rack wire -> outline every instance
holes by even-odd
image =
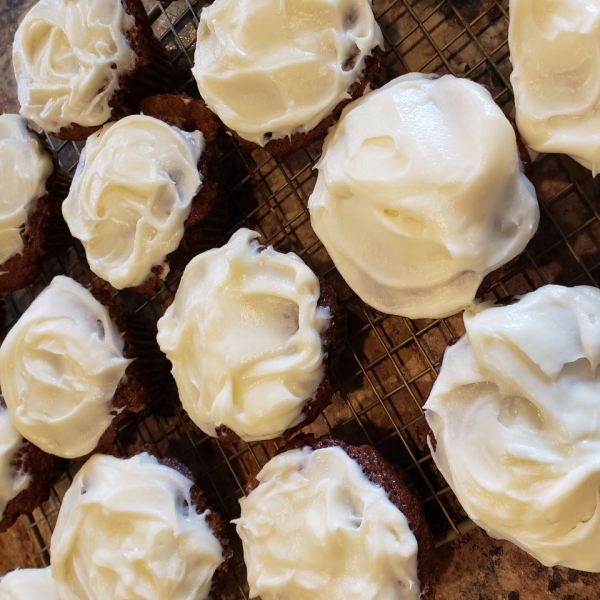
[[[230,138],[224,144],[221,162],[234,215],[231,232],[243,225],[256,229],[279,250],[296,252],[317,273],[329,279],[336,287],[349,318],[349,340],[335,375],[336,391],[333,404],[307,429],[317,434],[330,433],[353,444],[371,443],[400,471],[422,502],[430,526],[439,544],[446,543],[470,528],[470,522],[433,463],[425,440],[428,432],[422,408],[437,374],[445,347],[464,332],[461,315],[439,320],[411,320],[379,313],[361,302],[345,284],[310,226],[307,202],[316,179],[314,168],[320,152],[320,143],[282,160],[261,151],[248,152]],[[514,116],[507,37],[509,0],[374,0],[374,10],[387,42],[382,83],[410,71],[448,73],[472,79],[486,86],[507,115]],[[547,283],[597,285],[600,265],[600,214],[597,200],[600,185],[587,170],[564,156],[548,155],[537,159],[533,177],[543,213],[538,233],[519,259],[487,282],[485,297],[496,298],[525,293]],[[224,444],[202,434],[191,422],[178,401],[175,387],[171,387],[167,403],[124,424],[118,434],[122,453],[131,454],[150,442],[163,454],[177,457],[191,468],[213,505],[229,520],[238,516],[245,485],[278,449],[273,442]],[[180,0],[172,3],[144,0],[156,34],[170,55],[178,91],[197,96],[197,88],[191,75],[196,27],[204,1]],[[65,273],[85,284],[97,280],[87,267],[81,247],[74,247],[65,256],[47,261],[39,282],[6,298],[7,331],[55,274]],[[64,494],[80,464],[75,463],[55,487],[49,501],[26,518],[41,564],[48,564],[50,538]],[[150,302],[132,293],[112,292],[125,309],[156,321],[175,291],[182,272],[171,272],[160,295]],[[249,598],[240,543],[234,544],[235,576],[223,598]],[[63,167],[73,173],[83,144],[50,139]]]

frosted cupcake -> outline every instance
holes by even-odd
[[[117,425],[128,413],[143,410],[151,396],[153,379],[160,378],[160,363],[152,342],[133,333],[107,292],[96,292],[102,303],[78,283],[60,275],[36,298],[7,335],[0,349],[0,379],[5,400],[14,425],[22,436],[46,452],[65,458],[79,458],[96,450],[113,451]]]
[[[0,582],[0,600],[58,600],[56,588],[50,572],[50,567],[41,569],[21,569],[13,571],[3,576]]]
[[[191,132],[148,115],[131,116],[105,126],[87,140],[68,196],[63,205],[63,214],[73,236],[82,241],[90,269],[117,289],[135,287],[143,293],[154,294],[172,267],[193,247],[197,251],[213,246],[220,237],[226,218],[226,206],[217,193],[210,171],[212,148],[217,128],[214,119],[205,108],[200,123],[191,123]],[[185,108],[182,98],[172,97],[172,102],[179,102]]]
[[[537,152],[566,154],[591,170],[594,176],[600,171],[600,82],[598,52],[600,48],[600,5],[596,2],[581,2],[577,0],[562,0],[558,2],[543,0],[510,0],[509,50],[513,70],[511,81],[514,90],[517,126],[526,144]]]
[[[103,455],[94,455],[79,471],[64,498],[51,542],[51,568],[60,598],[75,600],[129,600],[136,598],[163,600],[196,600],[217,599],[227,571],[227,560],[230,555],[221,520],[217,514],[207,509],[203,494],[194,484],[189,471],[175,461],[160,461],[148,454],[140,454],[125,460]]]
[[[313,421],[330,401],[332,389],[329,379],[329,366],[338,337],[340,314],[335,293],[329,284],[315,275],[297,255],[277,253],[272,247],[266,248],[258,242],[259,234],[242,228],[221,248],[206,252],[193,259],[186,268],[173,303],[158,323],[158,344],[171,362],[181,401],[195,424],[207,434],[227,440],[242,439],[247,441],[270,439],[289,435]]]
[[[339,116],[342,109],[351,99],[360,97],[379,68],[383,45],[383,37],[372,11],[371,0],[217,0],[201,12],[193,72],[201,94],[209,108],[216,113],[242,144],[255,148],[260,147],[277,154],[285,154],[303,147],[322,137]]]
[[[571,288],[549,285],[523,296],[516,303],[506,306],[482,304],[464,314],[466,335],[446,351],[439,376],[424,407],[433,435],[430,441],[433,458],[469,516],[493,537],[513,542],[547,566],[561,565],[585,571],[600,572],[600,514],[598,510],[600,427],[600,289],[584,286]]]
[[[39,137],[29,130],[25,119],[17,115],[3,114],[0,118],[0,292],[14,291],[33,283],[41,271],[41,260],[48,252],[58,248],[66,231],[60,215],[60,204],[68,192],[70,179],[62,170],[55,165],[51,156],[43,147]]]
[[[514,129],[485,88],[469,80],[412,73],[398,78],[348,106],[337,126],[328,135],[318,167],[318,180],[308,203],[312,226],[347,283],[364,302],[383,312],[416,319],[447,317],[471,305],[485,276],[520,255],[538,227],[539,211],[534,188],[523,172]]]
[[[117,119],[134,111],[139,105],[140,98],[164,89],[169,80],[169,67],[159,43],[153,36],[151,27],[141,0],[40,0],[26,14],[17,31],[13,46],[13,61],[22,115],[46,131],[62,139],[83,140],[108,121]]]
[[[366,600],[392,599],[415,600],[427,598],[430,590],[431,564],[434,545],[419,504],[396,473],[374,449],[368,446],[350,446],[327,437],[315,439],[301,435],[267,463],[250,485],[248,497],[241,499],[241,516],[236,522],[238,533],[242,539],[251,597],[272,600],[280,598],[310,598],[316,600],[359,598]]]

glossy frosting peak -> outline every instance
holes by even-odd
[[[112,113],[109,101],[119,86],[119,77],[134,66],[135,56],[124,34],[135,25],[134,18],[126,13],[120,0],[39,0],[25,16],[16,33],[13,48],[13,62],[22,114],[46,131],[54,133],[74,123],[84,126],[98,126],[109,120]]]
[[[514,89],[517,124],[525,143],[537,152],[551,152],[568,154],[596,175],[600,170],[600,0],[510,0],[509,45],[513,70],[511,81]]]
[[[415,318],[435,318],[451,315],[470,305],[484,276],[521,253],[537,228],[539,211],[533,186],[523,174],[513,128],[485,88],[469,80],[412,73],[396,79],[345,108],[339,124],[330,131],[325,143],[317,183],[309,202],[312,225],[345,280],[364,301],[380,311]]]
[[[225,124],[244,138],[262,146],[270,140],[310,131],[342,101],[349,97],[348,90],[360,78],[365,66],[365,60],[377,45],[383,48],[383,37],[371,8],[371,0],[217,0],[201,12],[193,72],[203,99]]]
[[[390,500],[386,492],[368,479],[358,464],[339,447],[314,450],[307,448],[289,451],[270,460],[257,476],[260,485],[241,501],[241,517],[236,521],[238,533],[242,539],[251,597],[260,596],[264,600],[287,598],[298,600],[419,600],[420,592],[417,570],[417,542],[405,516]]]
[[[45,568],[33,569],[21,569],[13,571],[3,576],[0,582],[0,600],[58,600],[56,586],[51,576],[50,567]]]
[[[83,243],[91,269],[118,289],[141,285],[150,276],[153,267],[163,265],[167,255],[176,250],[183,236],[185,222],[190,213],[192,201],[202,185],[197,166],[205,144],[202,132],[187,133],[152,117],[135,115],[106,126],[87,140],[68,196],[63,205],[63,214],[72,234]]]
[[[439,377],[425,406],[427,418],[436,440],[436,448],[430,443],[435,462],[471,518],[494,537],[510,540],[531,554],[546,566],[559,565],[591,572],[600,572],[600,316],[600,289],[584,286],[572,288],[550,285],[525,295],[515,304],[504,306],[481,305],[465,314],[466,335],[446,352]]]
[[[276,252],[272,247],[261,249],[258,233],[241,228],[224,247],[198,255],[186,268],[174,301],[158,323],[158,343],[171,362],[183,405],[194,422],[207,434],[215,436],[217,427],[225,425],[246,441],[275,438],[304,419],[302,411],[307,401],[313,398],[323,377],[324,351],[320,334],[328,322],[329,310],[317,306],[320,295],[319,280],[298,256]]]
[[[35,208],[37,200],[46,194],[46,182],[53,170],[52,161],[43,149],[39,140],[27,128],[27,121],[18,115],[4,114],[0,116],[0,265],[23,250],[21,230],[27,220],[29,213]]]
[[[16,470],[12,463],[23,446],[23,439],[21,435],[15,428],[9,413],[5,407],[0,406],[0,521],[8,503],[29,486],[31,479],[30,475]]]
[[[214,572],[223,561],[221,545],[206,520],[209,511],[197,514],[190,493],[193,482],[177,471],[161,464],[153,456],[142,454],[124,460],[97,454],[90,459],[77,474],[63,501],[51,542],[52,572],[62,600],[204,600],[208,598]]]
[[[84,456],[95,449],[101,436],[111,423],[115,412],[112,402],[116,390],[131,360],[123,358],[123,340],[111,319],[108,310],[95,299],[89,291],[68,277],[58,276],[32,303],[8,334],[0,349],[0,380],[5,400],[16,428],[24,437],[48,453],[67,458]]]

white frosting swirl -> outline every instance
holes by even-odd
[[[167,255],[177,249],[184,232],[184,224],[191,210],[191,203],[201,186],[201,178],[197,166],[205,145],[201,131],[187,133],[149,116],[130,116],[114,124],[110,124],[88,138],[68,196],[63,205],[63,215],[72,234],[83,243],[91,270],[118,289],[140,285],[150,276],[153,267],[163,264]]]
[[[9,412],[5,407],[0,406],[0,521],[8,503],[28,487],[31,481],[31,475],[16,470],[12,463],[18,453],[23,447],[23,441],[22,437],[13,425]]]
[[[420,592],[417,570],[417,542],[403,513],[392,503],[384,490],[370,482],[358,464],[339,447],[313,450],[309,448],[288,451],[270,460],[257,476],[260,485],[241,501],[241,517],[236,521],[238,534],[242,539],[251,597],[260,596],[264,600],[287,598],[299,600],[419,600]]]
[[[23,250],[21,230],[26,223],[29,214],[35,207],[36,201],[46,194],[46,182],[53,170],[53,162],[43,149],[39,140],[27,128],[27,121],[18,115],[4,114],[0,116],[0,265]]]
[[[218,0],[204,8],[200,16],[193,72],[203,99],[225,124],[245,139],[262,146],[272,140],[311,130],[343,100],[349,98],[348,89],[358,80],[364,69],[366,59],[377,46],[383,47],[383,36],[372,12],[370,0]]]
[[[513,70],[511,81],[514,89],[517,124],[524,141],[537,152],[566,153],[596,174],[600,171],[600,77],[598,70],[600,51],[600,2],[596,0],[510,0],[509,46]]]
[[[0,600],[58,600],[58,597],[55,584],[51,576],[50,567],[37,569],[22,569],[16,570],[4,575],[0,581]]]
[[[114,415],[112,401],[117,387],[131,360],[123,358],[123,340],[110,318],[108,310],[95,299],[90,292],[68,277],[58,276],[33,302],[8,334],[0,349],[0,380],[3,394],[16,429],[28,440],[48,453],[67,458],[84,456],[95,449],[101,436],[110,425]]]
[[[397,78],[384,87],[351,104],[326,139],[316,186],[308,204],[314,229],[347,283],[366,303],[383,312],[414,318],[437,318],[453,314],[470,305],[484,276],[521,253],[537,228],[539,212],[534,189],[521,170],[514,130],[484,87],[468,80],[411,73]]]
[[[319,280],[298,256],[291,254],[280,254],[270,247],[261,251],[257,239],[260,234],[241,228],[224,247],[206,252],[196,257],[186,268],[174,302],[158,323],[158,343],[173,365],[173,372],[183,405],[195,423],[208,435],[216,436],[216,426],[225,425],[246,441],[275,438],[304,419],[303,407],[314,395],[322,379],[324,352],[320,335],[329,320],[329,309],[317,307],[320,294]]]
[[[94,455],[79,472],[65,495],[51,541],[52,573],[62,600],[205,600],[209,594],[214,573],[223,560],[221,545],[206,520],[208,510],[199,515],[192,504],[190,493],[193,482],[175,470],[160,464],[157,459],[147,454],[141,454],[125,460],[103,455]]]
[[[471,518],[494,537],[510,540],[548,566],[561,565],[586,571],[600,572],[600,377],[600,290],[586,286],[571,288],[551,285],[526,295],[516,304],[504,307],[482,305],[472,312],[465,313],[466,336],[446,351],[440,374],[425,406],[427,419],[438,443],[432,452],[435,462]]]
[[[20,113],[46,131],[54,133],[74,123],[83,126],[98,126],[109,120],[113,111],[108,102],[119,87],[119,76],[133,68],[136,56],[123,33],[135,25],[135,19],[126,13],[120,0],[39,0],[25,16],[16,33],[13,48],[13,64],[18,87],[18,96],[21,107]]]

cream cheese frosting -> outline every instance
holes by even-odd
[[[512,541],[547,566],[558,565],[600,573],[600,377],[597,372],[600,361],[600,289],[584,286],[571,288],[549,285],[524,296],[515,304],[503,307],[484,304],[464,314],[466,336],[446,350],[440,374],[425,405],[426,415],[436,441],[429,440],[435,462],[470,517],[494,537]]]
[[[384,490],[371,482],[364,474],[360,466],[339,447],[314,450],[307,448],[288,451],[270,460],[257,476],[259,484],[246,498],[241,499],[241,516],[236,522],[238,535],[242,538],[251,598],[259,596],[264,600],[291,598],[295,600],[417,600],[421,597],[417,569],[417,542],[403,513],[392,503]]]
[[[223,561],[222,547],[206,520],[209,511],[199,514],[193,505],[190,492],[193,482],[174,469],[162,465],[149,454],[141,454],[125,460],[103,455],[93,455],[76,476],[63,501],[51,542],[52,573],[62,600],[205,600],[209,595],[214,572]]]
[[[0,116],[0,264],[4,263],[13,256],[19,254],[23,248],[21,232],[31,211],[35,208],[37,200],[46,194],[46,182],[53,170],[52,160],[43,149],[40,142],[27,128],[27,121],[18,115],[4,114]]]
[[[135,19],[126,13],[120,0],[39,0],[24,17],[16,32],[13,47],[13,64],[18,87],[18,96],[21,107],[20,113],[46,131],[54,133],[74,123],[83,126],[100,126],[111,118],[112,111],[108,101],[119,88],[119,77],[134,67],[136,57],[125,36],[125,32],[135,25]]]
[[[598,58],[600,50],[600,2],[596,0],[510,0],[509,46],[513,70],[511,78],[515,96],[516,117],[519,130],[526,144],[538,152],[566,153],[596,174],[600,171],[600,76],[598,72]]]
[[[106,308],[97,301],[88,290],[68,277],[58,276],[33,302],[10,331],[0,348],[0,381],[5,401],[16,429],[27,439],[46,452],[66,458],[82,457],[94,450],[101,436],[110,425],[115,413],[112,401],[118,385],[131,361],[123,357],[123,341]]]
[[[58,600],[56,588],[50,572],[50,566],[46,568],[32,569],[21,569],[13,571],[3,576],[0,580],[0,600]]]
[[[173,372],[183,405],[194,422],[208,435],[215,436],[217,427],[224,425],[246,441],[272,439],[303,420],[303,407],[315,394],[323,378],[324,349],[320,335],[330,319],[329,309],[317,306],[320,295],[319,280],[297,255],[277,253],[272,247],[262,249],[258,242],[259,234],[247,229],[240,229],[224,247],[199,254],[186,268],[174,301],[158,323],[158,344],[173,365]]]
[[[470,305],[484,276],[521,253],[537,229],[540,214],[534,188],[522,171],[514,130],[489,93],[480,85],[465,79],[411,73],[398,78],[348,106],[325,141],[317,182],[308,204],[313,228],[346,281],[363,301],[382,312],[413,318],[435,318],[449,316]]]
[[[377,46],[383,47],[383,36],[373,14],[370,0],[218,0],[204,8],[200,16],[193,72],[203,99],[225,124],[245,139],[262,146],[272,139],[279,139],[300,132],[308,132],[332,112],[340,102],[350,97],[348,90],[360,77],[365,67],[365,61]]]
[[[201,187],[201,177],[197,165],[205,146],[205,140],[200,130],[189,134],[152,117],[135,115],[106,126],[87,140],[68,196],[63,205],[63,215],[73,236],[83,243],[91,270],[118,289],[141,285],[151,274],[152,268],[164,264],[166,256],[176,250],[183,236],[185,222],[190,213],[192,201]]]
[[[10,415],[6,407],[0,405],[0,521],[8,503],[20,493],[28,488],[32,478],[29,474],[16,470],[12,463],[17,456],[19,452],[23,447],[23,441],[22,437],[13,425]]]

